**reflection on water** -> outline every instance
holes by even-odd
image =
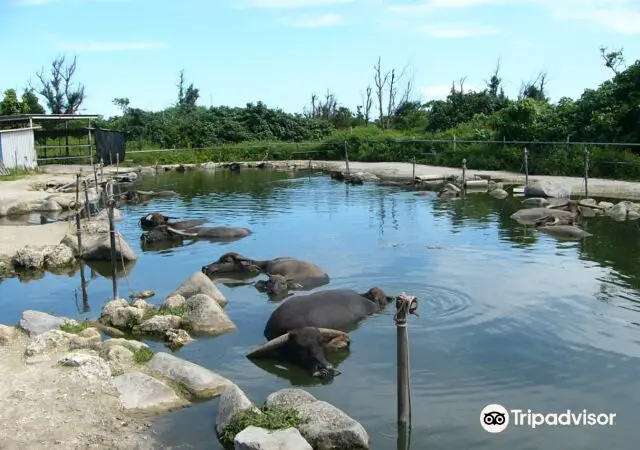
[[[520,207],[518,199],[497,200],[474,192],[456,201],[438,201],[432,192],[420,197],[391,187],[351,186],[315,174],[260,171],[231,172],[222,170],[213,172],[168,173],[142,179],[139,190],[170,189],[181,194],[175,199],[157,199],[147,205],[124,206],[125,219],[117,227],[141,257],[119,282],[120,295],[151,288],[158,294],[149,300],[157,304],[194,272],[230,250],[257,259],[290,256],[312,261],[328,271],[332,283],[320,288],[351,288],[362,292],[376,285],[392,295],[403,290],[420,298],[420,317],[410,317],[412,408],[411,448],[554,449],[636,449],[635,415],[640,405],[636,392],[640,387],[637,370],[640,353],[640,258],[639,222],[615,222],[605,217],[587,218],[584,227],[595,236],[579,242],[562,242],[519,224],[508,217]],[[212,369],[238,383],[256,403],[262,402],[270,392],[297,384],[321,399],[332,403],[362,423],[371,435],[374,449],[390,450],[407,446],[396,430],[396,366],[393,308],[367,319],[351,333],[351,349],[337,363],[341,374],[325,385],[293,367],[271,361],[251,362],[243,355],[266,340],[262,334],[268,316],[278,304],[251,286],[218,285],[230,301],[226,309],[239,330],[213,338],[201,336],[177,352],[179,356]],[[0,283],[0,310],[4,323],[15,323],[23,309],[31,308],[76,317],[97,317],[103,303],[111,296],[111,280],[90,273],[109,274],[110,268],[87,267],[87,298],[82,305],[80,274],[48,274],[32,284],[13,279]],[[204,219],[216,226],[249,227],[255,234],[235,242],[186,241],[176,246],[141,250],[139,217],[155,209],[181,219]],[[536,412],[591,411],[617,414],[616,427],[510,427],[498,436],[487,433],[479,425],[480,411],[490,402]],[[210,401],[159,417],[156,424],[165,443],[199,449],[217,448],[213,427],[218,401]],[[161,342],[149,342],[157,351],[167,351]]]

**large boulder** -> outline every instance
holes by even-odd
[[[220,436],[236,414],[245,410],[252,409],[259,411],[252,403],[243,391],[235,384],[231,383],[223,391],[218,404],[218,414],[216,420],[216,431],[219,437]]]
[[[313,450],[310,444],[305,440],[297,429],[293,427],[279,430],[269,430],[253,426],[249,426],[235,436],[234,443],[234,450]]]
[[[225,307],[228,302],[227,300],[214,284],[210,278],[201,272],[196,272],[168,297],[180,295],[186,299],[197,294],[204,294],[215,300],[221,307]]]
[[[147,364],[147,368],[151,373],[165,378],[181,386],[189,392],[192,396],[199,398],[213,398],[221,394],[224,390],[231,382],[227,379],[206,368],[166,353],[156,353]]]
[[[109,233],[94,233],[92,234],[82,234],[82,251],[78,250],[77,236],[73,234],[68,234],[62,239],[61,243],[67,245],[72,249],[74,254],[86,260],[96,260],[111,261],[111,246]],[[116,231],[115,248],[116,246],[116,258],[119,264],[122,260],[127,261],[133,261],[137,260],[137,255],[121,234]],[[98,224],[101,222],[93,222]]]
[[[34,336],[27,345],[25,351],[25,357],[30,358],[38,355],[42,356],[46,356],[51,353],[68,350],[79,349],[88,349],[97,347],[100,343],[100,334],[89,336],[84,336],[68,333],[56,329]],[[46,358],[41,359],[46,361]]]
[[[141,323],[146,313],[146,308],[133,306],[123,299],[116,299],[110,301],[104,305],[100,317],[100,322],[106,325],[118,328],[132,329],[135,326]]]
[[[551,197],[556,198],[566,198],[570,197],[571,193],[570,189],[556,182],[545,180],[538,181],[530,181],[528,186],[525,187],[524,194],[527,197],[532,197],[547,198]]]
[[[187,326],[194,331],[204,333],[219,334],[235,330],[236,326],[231,320],[220,304],[208,295],[202,294],[197,294],[188,298],[184,304],[183,326]]]
[[[40,270],[46,268],[58,268],[68,266],[75,262],[75,258],[72,249],[62,243],[56,245],[34,246],[28,245],[17,251],[13,257],[12,262],[15,267]]]
[[[164,335],[169,330],[179,328],[182,321],[181,317],[173,315],[157,315],[141,323],[136,329],[136,331],[152,334],[159,334]]]
[[[21,328],[25,330],[30,336],[36,336],[47,332],[51,330],[59,330],[61,326],[66,324],[73,325],[78,325],[75,320],[64,317],[58,317],[42,312],[34,310],[25,310],[22,314],[19,323]]]
[[[318,400],[311,394],[301,389],[287,388],[268,395],[266,406],[285,408],[292,408],[298,411],[300,417],[304,423],[300,424],[299,430],[303,437],[311,444],[314,449],[325,450],[337,448],[360,449],[370,449],[370,438],[362,425],[334,406],[326,402]]]
[[[122,374],[113,379],[113,383],[117,389],[120,401],[125,409],[134,412],[147,412],[160,413],[185,406],[189,403],[177,395],[170,387],[158,380],[148,375],[136,371]]]

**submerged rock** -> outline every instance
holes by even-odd
[[[170,380],[186,389],[192,395],[199,398],[212,398],[218,396],[231,382],[227,379],[206,368],[166,353],[156,353],[149,361],[147,365],[148,370],[153,374],[158,375]]]
[[[489,194],[493,197],[497,199],[503,199],[508,197],[508,192],[505,190],[501,188],[497,188],[490,191]]]
[[[186,330],[180,329],[170,329],[165,332],[165,338],[167,342],[167,346],[172,349],[176,349],[181,347],[185,345],[193,340]]]
[[[235,415],[240,412],[251,409],[259,410],[252,403],[243,391],[235,384],[231,383],[223,391],[218,404],[218,414],[216,418],[216,431],[219,437],[223,433],[224,429],[229,425]]]
[[[269,395],[266,402],[267,406],[296,409],[304,422],[299,426],[299,430],[303,437],[311,444],[314,449],[331,449],[335,448],[370,449],[370,438],[362,425],[334,406],[326,402],[318,400],[311,394],[301,389],[286,388]]]
[[[269,430],[253,426],[249,426],[235,436],[234,443],[234,450],[313,450],[310,444],[305,440],[297,429],[292,427],[286,429],[274,430]]]
[[[136,371],[134,372],[128,372],[114,378],[113,383],[117,390],[120,401],[125,409],[131,411],[160,413],[185,406],[189,403],[177,395],[170,387],[158,380],[148,375]]]

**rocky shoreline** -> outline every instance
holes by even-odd
[[[9,362],[0,368],[0,376],[12,381],[0,388],[0,420],[5,414],[5,423],[19,422],[31,428],[29,434],[6,426],[0,432],[0,440],[11,448],[26,444],[31,448],[49,448],[54,445],[63,445],[68,448],[89,448],[140,449],[163,448],[152,436],[146,418],[189,406],[194,402],[220,397],[218,415],[215,421],[216,433],[223,444],[242,450],[370,449],[370,438],[362,425],[334,406],[317,399],[303,389],[284,389],[270,394],[263,405],[253,404],[240,388],[230,380],[208,369],[165,352],[154,352],[142,341],[135,339],[135,335],[164,335],[170,347],[173,335],[175,347],[185,345],[192,340],[187,330],[197,333],[218,334],[235,330],[235,325],[223,309],[227,301],[210,279],[200,272],[196,272],[165,299],[159,308],[144,300],[111,300],[104,305],[98,320],[81,322],[32,310],[24,311],[17,326],[0,325],[0,357]],[[51,426],[38,428],[19,400],[28,395],[30,402],[35,402],[40,389],[48,394],[39,399],[43,404],[40,420],[46,419]],[[79,402],[91,406],[89,414],[75,406]],[[249,410],[254,416],[244,415]]]

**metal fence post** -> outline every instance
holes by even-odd
[[[409,314],[418,315],[416,312],[418,306],[417,297],[402,293],[396,297],[396,313],[394,317],[397,330],[397,423],[399,427],[406,426],[411,424],[411,396],[410,381],[409,350],[407,324],[407,318]]]

